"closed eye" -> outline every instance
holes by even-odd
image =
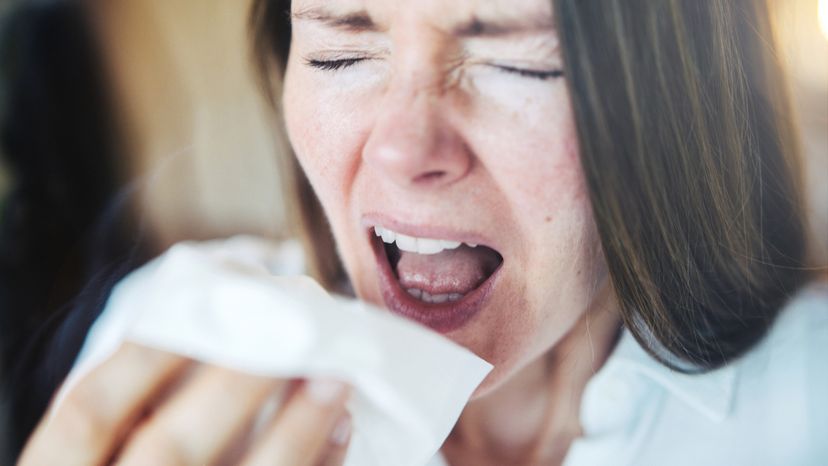
[[[321,70],[330,71],[335,71],[350,67],[368,59],[365,57],[356,57],[352,58],[347,58],[327,60],[310,59],[306,60],[307,65]]]
[[[491,65],[498,70],[524,77],[542,80],[547,80],[562,77],[564,74],[563,70],[537,70],[504,65]],[[355,57],[351,58],[345,58],[329,60],[310,59],[306,60],[307,65],[320,70],[329,71],[336,71],[350,67],[368,59],[367,57]]]
[[[555,69],[557,70],[538,70],[522,68],[504,65],[490,65],[501,71],[518,75],[518,76],[542,80],[552,79],[562,77],[564,74],[563,70]]]

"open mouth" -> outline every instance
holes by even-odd
[[[462,326],[481,310],[490,295],[503,262],[503,256],[494,249],[485,245],[455,240],[413,237],[376,225],[371,229],[370,234],[380,271],[380,285],[385,303],[391,311],[412,319],[443,333],[447,333]]]

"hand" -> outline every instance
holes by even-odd
[[[114,464],[129,466],[137,465],[177,466],[219,464],[227,462],[249,466],[269,465],[296,466],[338,465],[343,462],[350,431],[345,405],[349,391],[343,383],[329,381],[292,382],[248,375],[219,367],[197,364],[183,357],[128,343],[78,383],[55,410],[47,412],[26,445],[18,464],[22,466],[72,465],[83,466]],[[273,420],[253,439],[249,438],[252,426],[267,401],[280,392],[283,401]]]

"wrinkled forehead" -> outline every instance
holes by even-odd
[[[518,29],[550,29],[552,25],[552,0],[293,0],[291,7],[293,19],[308,19],[325,22],[334,27],[383,31],[396,27],[403,23],[423,25],[448,33],[473,35],[506,34]]]

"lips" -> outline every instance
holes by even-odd
[[[425,244],[431,245],[442,242],[445,247],[435,252],[433,247],[426,246],[426,253],[419,253],[417,244],[408,236],[400,234],[404,239],[402,244],[389,238],[390,230],[371,228],[368,233],[379,269],[379,284],[386,306],[393,312],[427,326],[438,332],[447,333],[457,330],[472,320],[485,306],[496,284],[503,261],[502,256],[492,248],[482,245],[479,237],[468,236],[465,240],[454,235],[451,239],[435,240],[420,240]]]

